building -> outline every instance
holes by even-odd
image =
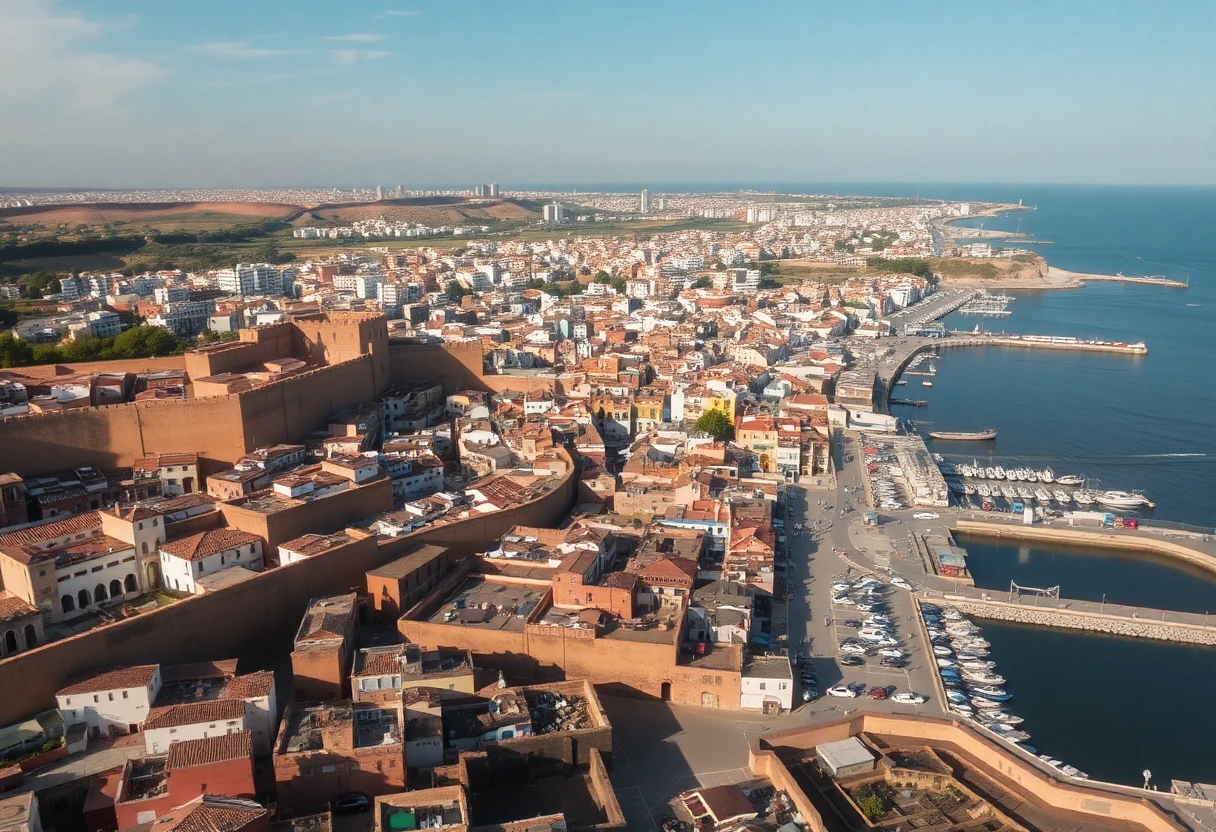
[[[790,711],[793,707],[793,674],[789,659],[785,656],[752,656],[744,664],[742,672],[740,710],[759,711],[768,714],[777,714]]]
[[[650,213],[650,196],[648,190],[643,189],[640,194],[640,213],[645,214]]]
[[[367,596],[370,609],[375,619],[382,622],[396,622],[405,612],[428,596],[454,571],[457,562],[453,553],[446,548],[432,545],[424,545],[405,555],[367,572]]]
[[[403,690],[415,688],[433,688],[473,694],[477,689],[471,651],[442,648],[427,650],[413,643],[361,649],[356,655],[351,675],[351,688],[354,701],[391,705],[401,701]]]
[[[45,642],[45,636],[43,618],[41,611],[23,599],[14,595],[6,590],[0,590],[0,657],[8,657],[33,648]]]
[[[233,529],[213,529],[161,544],[160,550],[160,568],[165,587],[197,595],[206,588],[199,580],[225,570],[239,568],[255,573],[264,569],[263,539],[256,535]]]
[[[137,474],[144,473],[150,476],[159,476],[161,483],[161,493],[168,498],[196,492],[199,488],[198,465],[198,455],[194,453],[175,453],[142,457],[132,466]]]
[[[397,832],[408,829],[435,829],[444,832],[467,832],[470,825],[469,805],[463,787],[455,785],[380,796],[375,799],[373,822],[375,832]],[[493,187],[497,196],[497,185]]]
[[[159,665],[152,664],[116,669],[92,676],[69,685],[56,693],[56,703],[68,726],[79,723],[86,725],[91,736],[128,734],[139,731],[149,713],[162,684]]]
[[[154,706],[142,726],[146,751],[150,754],[167,753],[173,745],[183,740],[199,740],[247,731],[245,704],[239,699],[206,699]]]
[[[23,794],[7,797],[0,797],[0,832],[42,832],[43,828],[39,814],[38,801],[31,790]]]
[[[244,710],[244,728],[251,733],[253,752],[259,756],[271,753],[278,715],[274,673],[268,669],[241,675],[236,674],[236,660],[218,661],[166,666],[161,669],[162,686],[153,703],[153,711],[173,706],[227,700],[240,703]],[[153,745],[163,739],[162,746],[167,747],[169,741],[183,738],[183,734],[170,732],[167,737],[154,737],[144,743],[152,754]],[[213,734],[209,722],[198,737]]]
[[[123,767],[114,804],[119,830],[149,823],[205,793],[214,796],[251,799],[256,795],[251,738],[248,730],[208,738],[176,741],[168,748],[168,754],[128,760]]]
[[[358,607],[356,594],[352,594],[312,599],[298,629],[291,657],[296,699],[303,701],[326,701],[342,698],[347,687],[345,679],[356,644],[358,627]]]
[[[406,783],[404,747],[398,709],[342,700],[324,704],[289,703],[284,714],[273,757],[279,809],[283,811],[302,811],[328,803],[346,792],[358,791],[371,796],[396,793],[404,790]]]
[[[268,810],[252,800],[222,797],[204,794],[162,816],[148,827],[147,832],[238,832],[270,832],[270,814]]]

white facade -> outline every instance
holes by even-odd
[[[161,686],[160,670],[157,666],[146,686],[126,687],[56,696],[57,705],[67,725],[82,723],[88,726],[90,733],[108,734],[111,730],[127,734],[142,725]]]
[[[754,676],[748,676],[745,669],[741,682],[740,709],[762,711],[767,707],[779,707],[784,710],[791,710],[793,703],[793,687],[792,672],[789,679]]]
[[[202,739],[246,730],[246,719],[243,717],[238,719],[222,720],[146,730],[144,734],[146,752],[151,755],[168,753],[169,745],[174,742]]]
[[[255,572],[264,570],[264,563],[262,541],[258,541],[239,545],[201,558],[187,559],[178,557],[162,550],[160,555],[161,559],[161,571],[165,587],[174,590],[198,595],[197,579],[232,567],[239,566]]]
[[[115,547],[111,552],[83,561],[56,568],[57,592],[59,599],[51,615],[51,620],[59,620],[80,610],[95,608],[98,604],[134,596],[140,593],[143,583],[134,548],[128,547],[121,548]]]

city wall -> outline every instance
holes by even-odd
[[[121,359],[105,361],[41,365],[13,368],[11,372],[25,377],[52,380],[57,377],[81,374],[108,373],[144,373],[185,370],[187,365],[187,355],[175,355],[158,358]]]
[[[572,507],[578,479],[573,464],[555,489],[519,507],[495,513],[496,523],[487,525],[484,518],[457,522],[434,531],[424,529],[380,547],[353,555],[349,549],[341,549],[268,571],[223,590],[189,598],[160,609],[37,648],[0,661],[0,677],[4,682],[4,695],[0,697],[0,725],[13,723],[52,706],[54,693],[73,675],[123,665],[157,662],[178,663],[239,657],[243,670],[263,665],[275,656],[290,652],[295,632],[310,599],[364,588],[366,571],[403,554],[406,549],[420,543],[442,543],[444,538],[471,539],[472,533],[450,531],[450,527],[467,521],[486,534],[518,524],[555,526]],[[483,547],[492,542],[493,536],[480,540]]]
[[[877,735],[889,744],[898,745],[944,747],[995,780],[1002,786],[1035,799],[1055,809],[1081,813],[1100,828],[1103,818],[1138,824],[1153,832],[1178,832],[1183,829],[1148,798],[1110,786],[1079,786],[1043,769],[1045,765],[1027,755],[1003,748],[977,731],[952,720],[926,717],[859,713],[851,718],[766,734],[754,740],[749,753],[749,769],[758,776],[767,776],[778,788],[784,788],[808,820],[815,817],[810,828],[820,830],[824,828],[821,816],[814,809],[781,757],[811,757],[817,745],[865,733]]]
[[[247,450],[283,442],[301,441],[311,432],[325,429],[329,417],[347,408],[376,400],[379,396],[372,356],[361,356],[330,366],[326,366],[261,386],[239,395],[241,411],[240,422]]]
[[[199,453],[201,473],[226,467],[247,450],[243,437],[240,399],[234,395],[195,400],[177,399],[155,400],[16,417],[0,421],[0,471],[27,476],[59,468],[93,465],[103,468],[126,467],[148,453],[192,451]]]
[[[485,391],[490,389],[483,379],[483,349],[480,340],[471,340],[437,343],[389,342],[389,364],[391,376],[396,381],[413,379],[442,382],[446,393],[464,390],[476,390]]]
[[[356,520],[389,511],[393,508],[392,481],[385,475],[379,479],[308,502],[304,502],[270,513],[246,507],[238,503],[219,503],[217,507],[228,527],[260,536],[266,543],[269,561],[275,560],[278,546],[308,533],[329,534],[340,530]]]

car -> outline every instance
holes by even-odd
[[[866,693],[871,699],[880,700],[885,700],[888,695],[886,687],[872,686]]]
[[[842,624],[845,628],[854,629],[861,629],[864,624],[856,619],[846,619]]]
[[[901,704],[921,704],[927,701],[927,697],[921,694],[913,692],[897,692],[890,696],[891,701]]]
[[[832,599],[833,604],[844,606],[852,606],[856,603],[852,599],[846,596],[837,596]]]
[[[894,669],[901,669],[907,666],[907,662],[904,658],[884,657],[880,661],[881,666]]]
[[[881,656],[893,658],[903,658],[904,654],[902,650],[897,647],[883,647],[879,652]]]
[[[865,654],[868,649],[865,645],[853,643],[843,643],[839,646],[840,652],[848,654]]]
[[[913,587],[908,581],[901,577],[896,576],[892,578],[892,584],[898,587],[909,591],[913,589]]]
[[[358,814],[370,810],[372,802],[369,796],[360,792],[349,792],[341,795],[332,802],[331,807],[334,814],[345,815]]]
[[[827,693],[829,696],[841,698],[855,698],[859,695],[857,690],[846,684],[838,684],[828,689]]]
[[[865,659],[858,655],[845,655],[839,658],[840,665],[847,667],[858,667],[866,665]]]
[[[856,606],[860,611],[867,612],[873,611],[875,608],[874,604],[862,601],[864,602],[856,602]],[[855,603],[850,601],[849,603]]]
[[[913,519],[921,520],[934,519],[939,519],[940,515],[932,512],[918,512],[913,515]]]

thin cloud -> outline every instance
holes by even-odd
[[[358,43],[374,43],[385,39],[386,35],[365,33],[357,33],[343,35],[327,36],[320,39],[327,41]]]
[[[100,21],[85,17],[79,12],[62,8],[50,0],[12,0],[0,3],[0,77],[20,79],[20,83],[0,84],[0,106],[8,107],[6,114],[15,122],[22,115],[15,107],[40,107],[50,101],[66,105],[59,113],[68,117],[73,109],[92,112],[120,106],[135,91],[163,78],[164,70],[153,62],[95,48],[94,41],[101,41],[109,31],[135,24],[130,18]]]
[[[342,65],[350,65],[362,61],[374,60],[386,57],[393,53],[386,51],[363,50],[355,49],[338,49],[336,50],[329,50],[329,55],[338,63]]]
[[[190,50],[218,57],[254,59],[302,54],[303,50],[285,49],[271,49],[251,46],[243,42],[209,42],[188,46]]]
[[[411,17],[419,15],[420,11],[414,10],[393,9],[384,11],[382,14],[376,16],[380,19],[383,19],[387,17]]]

